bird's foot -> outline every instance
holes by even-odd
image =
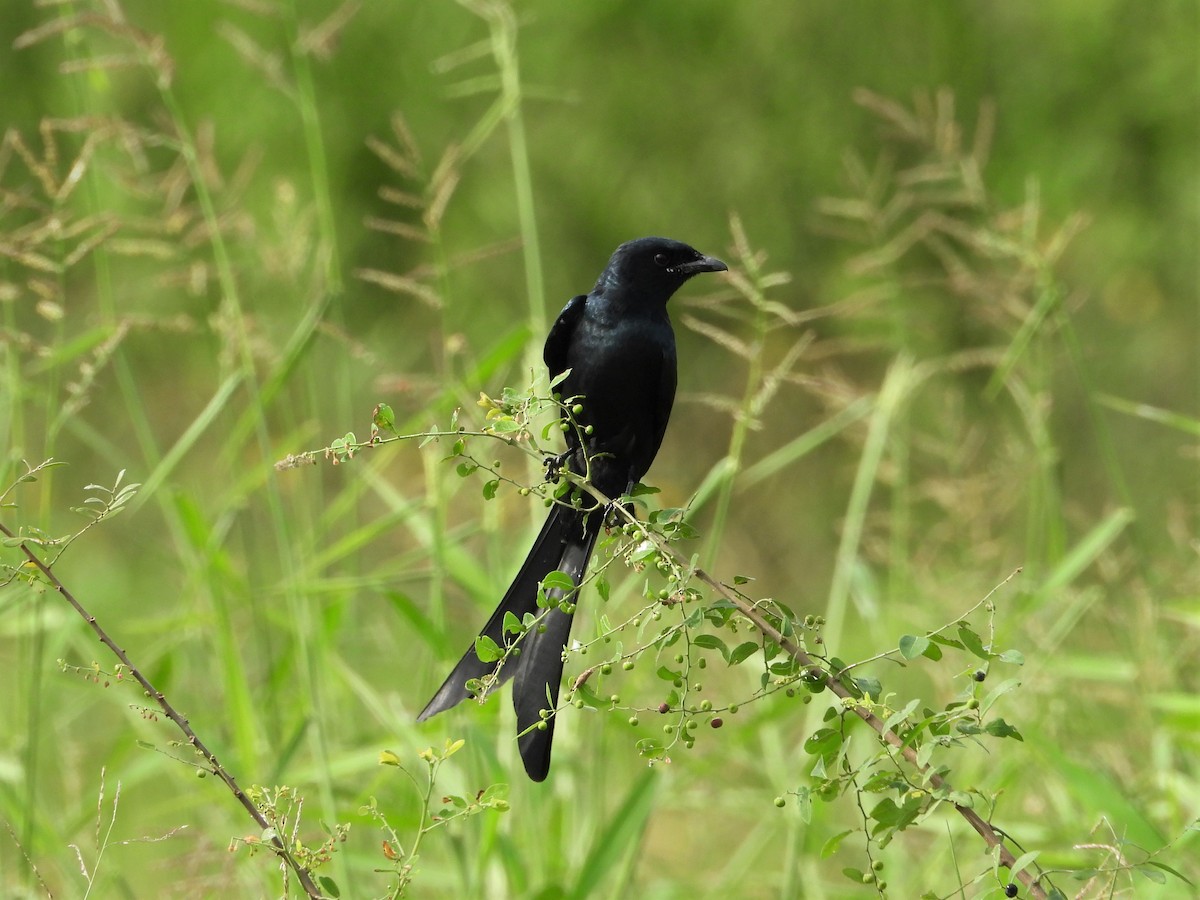
[[[628,523],[629,516],[636,519],[636,506],[631,502],[622,503],[617,500],[612,500],[604,507],[604,519],[605,527],[609,529],[619,529]]]
[[[544,457],[542,462],[546,470],[544,481],[553,482],[558,480],[559,473],[564,464],[571,454],[570,449],[560,454]]]

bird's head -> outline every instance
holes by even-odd
[[[659,237],[645,237],[624,243],[617,248],[596,285],[596,290],[610,295],[614,289],[664,303],[685,282],[694,275],[706,272],[726,271],[728,267],[719,259],[701,253],[683,242]]]

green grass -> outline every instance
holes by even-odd
[[[1180,897],[1195,889],[1155,866],[1110,873],[1153,857],[1195,881],[1198,774],[1197,395],[1194,267],[1180,235],[1196,234],[1195,91],[1181,91],[1187,54],[1161,50],[1196,33],[1195,11],[1181,5],[1083,25],[1069,4],[1036,15],[898,6],[882,11],[584,8],[483,3],[276,9],[76,2],[14,12],[0,58],[4,80],[26,86],[6,104],[0,178],[0,491],[47,457],[66,462],[6,495],[0,523],[35,539],[77,533],[89,484],[140,483],[123,512],[82,534],[53,569],[245,787],[291,785],[303,798],[298,837],[313,849],[337,822],[352,826],[323,869],[347,897],[387,896],[397,881],[383,847],[411,849],[431,806],[507,782],[507,812],[489,807],[421,833],[412,896],[870,897],[842,873],[881,859],[889,896],[999,896],[981,840],[945,805],[883,846],[870,815],[889,793],[865,786],[880,746],[853,722],[839,794],[820,801],[806,740],[828,722],[829,696],[767,678],[761,653],[730,667],[687,626],[684,640],[587,682],[619,709],[563,711],[551,780],[535,787],[521,777],[507,696],[416,726],[414,716],[499,597],[536,529],[543,507],[504,485],[489,503],[480,477],[458,477],[448,440],[369,447],[345,463],[275,469],[275,462],[350,432],[365,441],[376,402],[392,405],[402,434],[484,421],[478,394],[544,387],[539,344],[562,299],[587,288],[613,245],[640,232],[676,235],[732,263],[723,287],[691,287],[672,303],[680,343],[681,394],[652,483],[700,536],[677,546],[721,580],[825,623],[799,632],[810,648],[850,663],[892,653],[851,671],[882,684],[881,704],[939,712],[1020,679],[988,712],[1018,727],[1023,741],[982,738],[928,752],[1044,869],[1098,870],[1091,881],[1054,876],[1067,894]],[[0,722],[0,896],[280,896],[279,866],[244,842],[259,830],[139,691],[110,676],[116,661],[7,547],[0,591]],[[612,562],[610,599],[584,596],[569,674],[649,643],[684,614],[652,599],[663,581]],[[674,689],[655,674],[686,646],[687,703],[711,700],[725,720],[649,768],[636,742],[664,736],[657,708]],[[898,641],[953,624],[1019,566],[1024,570],[970,620],[996,650],[1020,649],[1023,667],[956,649],[899,663]],[[538,480],[537,462],[499,443],[473,439],[469,450],[520,484]],[[1033,45],[1058,48],[1062,79],[1020,79]],[[463,738],[429,790],[419,751]],[[737,634],[713,630],[730,648],[755,637],[742,621]]]

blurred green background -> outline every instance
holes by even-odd
[[[680,398],[651,480],[667,507],[693,503],[701,562],[720,579],[752,575],[754,593],[830,619],[830,652],[855,661],[954,620],[1020,565],[1025,572],[997,594],[996,645],[1023,650],[1022,686],[997,708],[1025,736],[947,755],[954,784],[999,796],[994,819],[1051,867],[1112,865],[1112,854],[1074,845],[1131,843],[1194,879],[1200,756],[1197,435],[1200,431],[1198,6],[1193,2],[918,3],[522,3],[98,2],[6,5],[0,35],[0,355],[2,485],[51,455],[70,464],[10,495],[0,521],[62,535],[79,529],[86,484],[143,483],[131,508],[74,544],[56,570],[244,784],[288,784],[303,791],[305,840],[320,843],[320,822],[353,824],[328,871],[349,897],[386,895],[382,833],[359,809],[373,795],[403,843],[416,833],[420,806],[407,778],[376,760],[388,748],[418,774],[417,750],[459,736],[468,743],[442,770],[438,792],[464,794],[511,779],[510,812],[487,812],[425,837],[412,896],[867,897],[840,870],[863,865],[862,819],[851,794],[802,814],[771,799],[805,785],[813,760],[801,748],[825,706],[769,697],[651,771],[637,755],[628,713],[563,715],[550,781],[532,787],[518,773],[507,696],[416,726],[413,718],[507,585],[541,512],[509,490],[489,504],[442,459],[445,445],[397,444],[342,465],[274,471],[275,460],[369,428],[372,405],[387,401],[409,431],[475,414],[477,392],[527,386],[547,326],[567,298],[588,288],[618,242],[649,233],[681,238],[745,271],[731,217],[780,278],[758,308],[727,283],[691,284],[672,304],[680,346]],[[1,590],[0,891],[4,897],[83,895],[94,873],[93,897],[279,896],[271,862],[226,849],[254,826],[214,779],[195,780],[168,726],[139,712],[137,693],[95,683],[55,664],[112,669],[84,625],[54,596],[13,581]],[[942,810],[882,851],[891,896],[945,895],[990,867],[977,838]],[[938,709],[966,689],[970,660],[870,668],[902,706],[913,696]],[[656,708],[662,691],[648,663],[603,682],[631,707]],[[712,672],[713,702],[743,701],[759,685],[754,672]],[[1114,881],[1124,895],[1178,897],[1193,889],[1132,874]],[[637,609],[637,575],[610,600],[613,618]],[[997,896],[997,881],[984,878],[967,896]],[[831,836],[857,827],[835,853],[820,852]],[[590,597],[576,633],[594,636]],[[742,358],[712,327],[753,349]]]

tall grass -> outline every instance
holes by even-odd
[[[324,870],[347,896],[387,896],[408,872],[415,896],[847,896],[844,870],[880,858],[889,896],[996,894],[977,836],[941,812],[883,845],[869,836],[874,795],[855,787],[833,802],[802,801],[815,763],[804,742],[827,719],[825,695],[759,694],[763,670],[709,659],[698,696],[743,708],[649,769],[634,744],[660,733],[661,658],[596,680],[596,693],[621,695],[620,712],[565,711],[551,781],[538,788],[519,779],[505,697],[415,727],[412,717],[492,606],[528,544],[540,507],[506,488],[490,503],[446,462],[447,441],[368,448],[344,464],[276,470],[274,461],[350,430],[365,439],[375,402],[390,402],[405,433],[472,419],[479,392],[544,387],[539,360],[569,235],[538,235],[554,196],[538,176],[537,131],[520,53],[523,21],[507,3],[474,2],[434,15],[464,39],[432,64],[449,114],[435,120],[397,88],[402,112],[365,124],[332,100],[325,66],[369,19],[350,2],[313,21],[296,3],[225,13],[213,33],[242,73],[246,94],[206,109],[187,73],[206,64],[199,47],[169,42],[175,23],[109,1],[43,6],[15,46],[54,74],[41,120],[7,129],[0,153],[1,485],[48,456],[71,463],[15,490],[0,520],[55,536],[77,531],[84,484],[109,484],[120,469],[143,486],[120,517],[86,533],[54,568],[245,785],[292,786],[304,799],[297,836],[315,848],[339,822],[352,827]],[[682,546],[726,582],[818,617],[827,654],[854,664],[953,621],[1021,565],[1020,586],[999,591],[987,620],[997,647],[1023,650],[1022,686],[998,701],[1025,738],[938,752],[935,759],[1047,868],[1093,869],[1084,896],[1178,896],[1181,881],[1122,870],[1144,851],[1195,879],[1196,737],[1194,512],[1171,507],[1159,523],[1126,441],[1145,427],[1181,454],[1200,429],[1197,414],[1114,395],[1090,346],[1082,297],[1061,270],[1084,220],[1051,221],[1034,178],[1015,197],[991,183],[992,110],[967,129],[949,91],[903,103],[861,92],[858,116],[878,128],[867,161],[848,151],[841,194],[817,201],[814,219],[831,253],[820,278],[802,277],[786,243],[757,244],[767,225],[744,207],[730,221],[728,286],[675,301],[684,390],[663,459],[651,474],[701,537]],[[79,623],[21,567],[9,548],[0,593],[0,646],[11,689],[2,693],[0,878],[4,896],[278,894],[282,876],[271,858],[252,854],[254,825],[122,681]],[[651,572],[627,575],[611,564],[611,598],[584,597],[571,673],[595,664],[613,625],[639,615],[639,642],[652,632]],[[893,656],[854,671],[881,680],[898,708],[916,697],[935,710],[972,693],[975,664],[948,653],[941,665]],[[419,859],[402,858],[442,794],[464,798],[509,780],[507,814],[491,806],[421,835]],[[259,156],[238,137],[243,114],[275,117],[295,153]],[[527,484],[540,477],[536,462],[500,446],[500,470]],[[464,738],[427,787],[419,751]],[[354,177],[372,185],[365,217],[346,219]],[[472,245],[470,218],[500,223],[494,242]],[[329,135],[358,128],[349,167]],[[586,290],[593,273],[571,265],[572,289]],[[854,761],[877,752],[855,731]],[[824,533],[829,560],[803,544]],[[597,270],[609,246],[588,250]]]

